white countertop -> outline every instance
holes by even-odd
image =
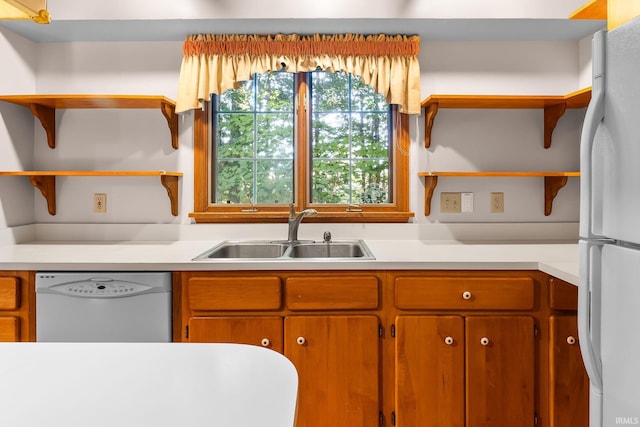
[[[364,240],[375,256],[375,260],[338,261],[334,260],[216,260],[194,261],[192,259],[220,242],[207,240],[145,241],[39,241],[0,246],[0,270],[71,271],[211,271],[288,270],[419,270],[449,269],[468,270],[539,270],[576,285],[578,284],[578,244],[481,244],[441,243],[417,240]]]

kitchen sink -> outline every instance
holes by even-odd
[[[249,241],[245,242],[236,242],[226,241],[195,258],[197,259],[212,259],[221,258],[225,259],[234,258],[278,258],[283,256],[289,245],[272,242],[253,242]]]
[[[293,258],[362,258],[367,256],[368,251],[360,241],[354,242],[324,242],[304,243],[293,245],[290,249],[289,256]]]
[[[343,241],[298,241],[294,242],[278,241],[225,241],[197,256],[194,260],[237,259],[284,260],[307,259],[331,259],[370,260],[375,258],[363,240],[345,240]]]

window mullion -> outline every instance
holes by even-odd
[[[295,114],[296,119],[295,124],[294,165],[296,171],[294,184],[295,192],[294,201],[297,205],[299,209],[305,209],[309,203],[309,196],[311,180],[311,168],[310,161],[311,149],[310,126],[312,109],[311,102],[306,100],[310,98],[308,80],[308,73],[298,73],[296,76],[296,90],[297,108]]]

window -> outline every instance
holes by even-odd
[[[252,80],[241,82],[237,88],[213,97],[204,110],[196,112],[194,125],[195,193],[193,217],[199,222],[273,222],[286,220],[290,203],[294,203],[296,210],[314,207],[320,214],[307,220],[338,222],[406,222],[413,214],[408,211],[408,121],[406,115],[398,113],[396,107],[386,103],[385,98],[350,74],[319,71],[307,73],[289,73],[285,71],[255,75]]]

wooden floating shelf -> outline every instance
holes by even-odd
[[[591,88],[586,88],[564,96],[522,96],[500,95],[433,95],[427,98],[421,103],[421,107],[425,109],[425,148],[429,148],[431,144],[431,133],[436,115],[440,108],[465,109],[544,109],[544,147],[548,149],[551,145],[553,132],[559,120],[565,112],[567,108],[572,109],[583,108],[587,106],[591,97]]]
[[[13,95],[9,96],[0,96],[0,101],[8,102],[29,108],[34,116],[39,119],[46,133],[49,147],[53,149],[56,145],[56,137],[55,114],[56,109],[103,109],[107,108],[120,109],[160,109],[167,121],[171,135],[171,144],[174,149],[178,149],[178,117],[175,111],[175,102],[163,96],[129,95]]]
[[[545,205],[545,216],[549,216],[552,211],[553,201],[561,188],[565,186],[569,177],[580,177],[580,172],[556,172],[552,171],[544,172],[516,172],[419,172],[418,175],[425,178],[425,216],[429,216],[431,209],[431,202],[434,191],[438,181],[438,177],[544,177],[545,191],[544,197]]]
[[[107,177],[120,176],[132,177],[151,176],[159,176],[162,184],[167,191],[170,202],[172,216],[178,216],[178,178],[184,175],[182,172],[153,171],[144,171],[134,170],[132,171],[0,171],[0,176],[28,176],[32,185],[39,190],[47,201],[48,211],[51,215],[56,215],[56,193],[55,178],[58,176],[73,177],[84,176],[103,176]]]

